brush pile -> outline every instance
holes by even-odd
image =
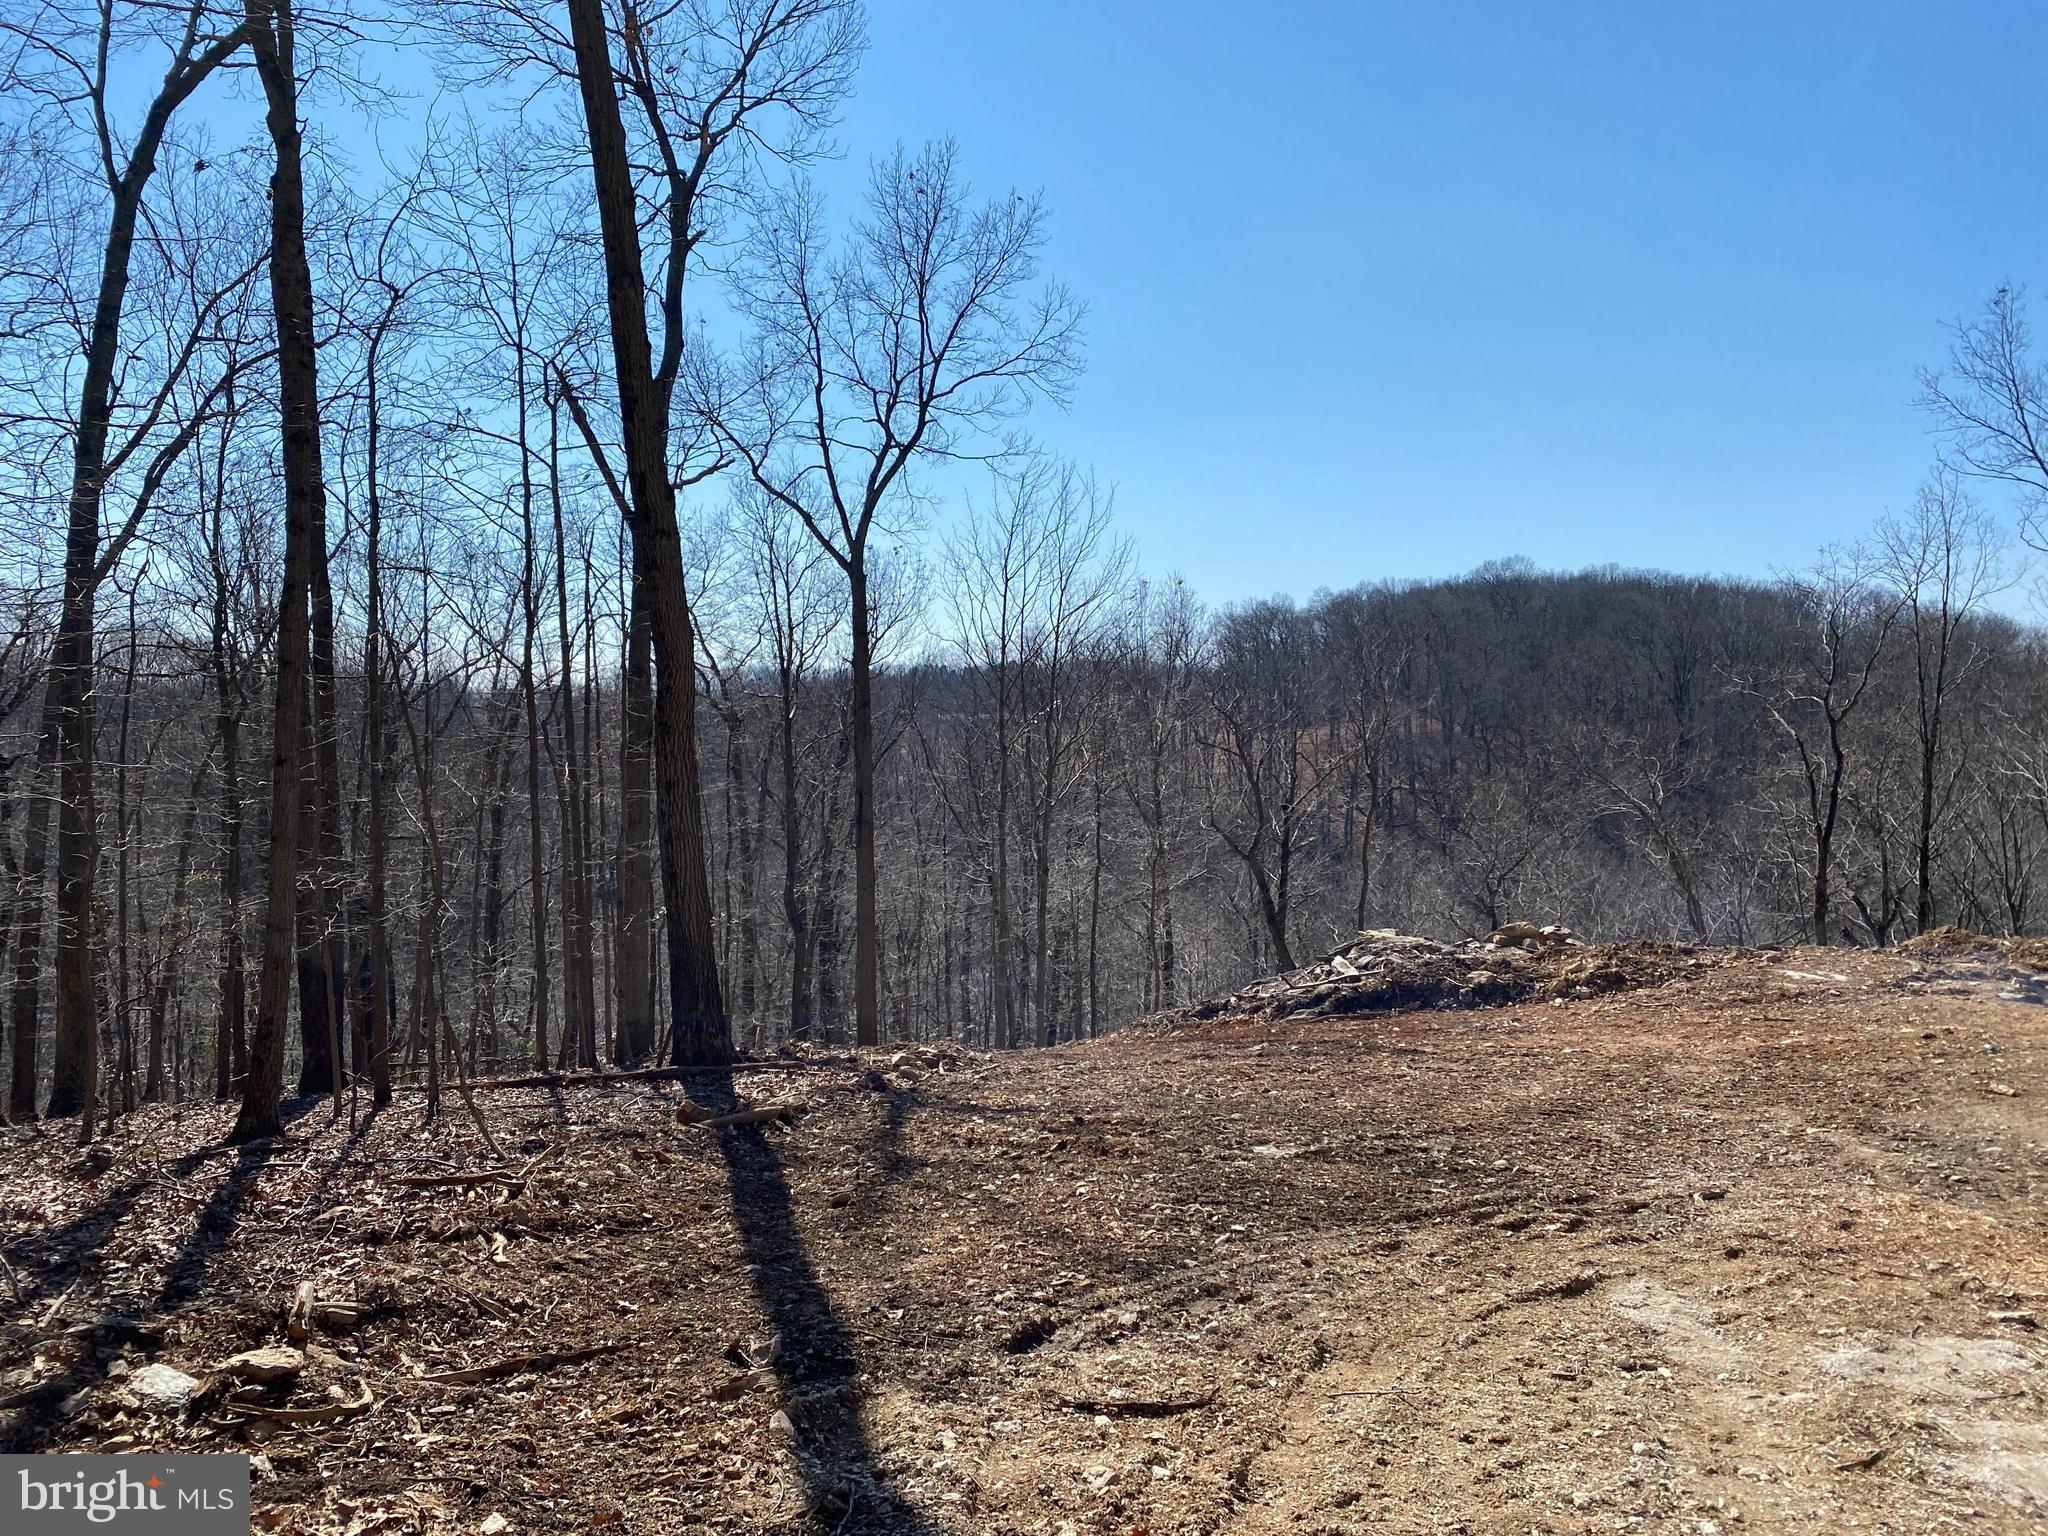
[[[1356,941],[1295,970],[1259,981],[1238,991],[1156,1016],[1152,1022],[1168,1027],[1226,1018],[1307,1020],[1415,1009],[1469,1009],[1601,994],[1662,983],[1690,963],[1694,954],[1687,946],[1645,943],[1594,945],[1582,942],[1566,928],[1517,922],[1506,925],[1483,940],[1444,942],[1388,930],[1366,930]]]

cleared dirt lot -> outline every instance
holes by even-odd
[[[92,1177],[56,1139],[18,1132],[0,1156],[2,1440],[8,1448],[241,1447],[259,1452],[259,1526],[273,1530],[1199,1533],[2036,1530],[2048,1507],[2048,1169],[2048,1018],[2035,983],[1994,952],[1704,954],[1663,985],[1603,998],[1290,1024],[1221,1020],[1049,1052],[806,1063],[687,1085],[702,1105],[802,1104],[795,1123],[713,1131],[677,1123],[673,1082],[481,1094],[514,1172],[482,1183],[419,1183],[485,1168],[459,1110],[425,1133],[414,1097],[353,1135],[317,1107],[276,1147],[236,1156],[204,1149],[225,1121],[213,1108],[145,1114]],[[239,1388],[211,1369],[234,1351],[286,1342],[285,1311],[304,1283],[318,1304],[297,1380]],[[201,1378],[185,1409],[152,1405],[133,1384],[152,1361]],[[431,1377],[550,1354],[477,1382]]]

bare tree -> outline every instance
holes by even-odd
[[[1206,711],[1213,725],[1201,740],[1214,765],[1207,823],[1245,868],[1276,969],[1294,968],[1291,934],[1296,865],[1323,765],[1313,747],[1309,682],[1314,673],[1312,627],[1292,604],[1271,602],[1251,605],[1220,617],[1212,639],[1214,659]]]
[[[718,972],[705,857],[695,738],[695,644],[677,512],[671,411],[684,353],[685,282],[692,258],[733,189],[729,168],[750,148],[769,147],[765,134],[778,119],[796,126],[783,148],[792,154],[825,119],[843,91],[862,40],[858,14],[842,0],[749,0],[725,6],[685,6],[657,33],[629,13],[617,65],[602,0],[569,0],[569,42],[583,110],[605,261],[606,293],[638,586],[648,611],[657,675],[655,709],[659,839],[668,920],[672,1059],[680,1063],[721,1060],[730,1052],[730,1026]],[[638,188],[620,94],[634,105],[658,169],[649,180],[662,242],[659,285],[650,286],[643,251]],[[661,347],[655,350],[648,322],[649,292],[658,294]],[[691,471],[685,485],[712,473],[716,464]]]
[[[758,328],[746,368],[704,403],[719,435],[758,486],[798,518],[847,577],[851,643],[849,694],[855,870],[855,1008],[857,1040],[868,1045],[880,1040],[875,851],[874,611],[870,546],[883,514],[913,493],[915,465],[987,451],[997,431],[1037,397],[1063,401],[1079,367],[1081,307],[1058,285],[1036,286],[1046,216],[1040,200],[1015,193],[976,203],[960,175],[956,146],[941,142],[912,157],[900,152],[874,167],[865,217],[836,258],[827,248],[819,200],[806,188],[779,199],[763,219],[742,281],[743,306]]]
[[[2048,394],[2048,372],[2034,355],[2025,289],[2008,284],[1998,288],[1977,318],[1954,325],[1947,367],[1923,372],[1921,403],[1942,435],[1945,464],[1954,472],[2012,486],[2021,501],[2024,535],[2037,550],[2048,544]]]
[[[148,497],[140,494],[111,541],[102,527],[107,483],[130,459],[146,455],[170,398],[201,347],[204,323],[170,359],[156,387],[137,404],[117,401],[123,322],[145,199],[176,110],[243,45],[244,25],[204,0],[170,8],[99,0],[87,13],[43,4],[0,19],[0,39],[13,46],[0,66],[0,79],[39,96],[95,148],[93,175],[106,192],[105,230],[88,327],[80,339],[80,370],[64,547],[63,597],[47,677],[43,724],[51,745],[39,755],[39,796],[53,793],[57,823],[56,1072],[48,1108],[52,1115],[77,1114],[89,1107],[95,1073],[92,917],[98,848],[92,795],[95,595],[138,528]],[[111,62],[130,45],[158,42],[168,55],[164,76],[131,136],[115,120],[122,85],[110,77]],[[24,929],[16,938],[15,1047],[20,1052],[36,1001],[33,990],[42,905],[38,898],[20,904]],[[38,890],[44,874],[43,812],[32,819],[20,877]]]
[[[1948,704],[1980,657],[1967,642],[1966,628],[1974,615],[2009,582],[2002,565],[2004,541],[1992,520],[1964,494],[1952,473],[1943,472],[1923,488],[1910,515],[1886,519],[1878,529],[1887,579],[1901,594],[1912,649],[1917,786],[1914,922],[1920,932],[1935,925],[1934,859],[1938,823],[1947,810],[1955,775],[1944,778]]]
[[[1849,724],[1870,691],[1900,613],[1902,599],[1880,581],[1867,551],[1830,551],[1809,571],[1786,582],[1803,633],[1796,660],[1762,693],[1767,711],[1793,748],[1809,845],[1811,939],[1817,946],[1831,944],[1831,878],[1844,791],[1849,771]]]
[[[306,250],[306,210],[292,0],[246,0],[247,25],[266,104],[266,126],[275,157],[271,186],[270,281],[276,328],[286,514],[283,585],[279,606],[270,813],[270,843],[257,1010],[234,1141],[246,1142],[279,1135],[285,1017],[290,1000],[299,854],[301,786],[310,700],[313,566],[325,558],[325,486],[322,466],[313,288]]]

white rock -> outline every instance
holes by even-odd
[[[180,1409],[186,1406],[201,1384],[196,1378],[165,1364],[153,1363],[133,1372],[128,1381],[128,1388],[149,1404],[166,1409]]]

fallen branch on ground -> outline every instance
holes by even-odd
[[[452,1385],[476,1383],[527,1373],[535,1373],[617,1352],[622,1346],[618,1344],[605,1344],[557,1352],[545,1352],[508,1358],[482,1365],[426,1374],[419,1378],[424,1381]]]
[[[700,1119],[688,1119],[683,1122],[705,1130],[793,1120],[796,1116],[798,1107],[791,1105],[778,1105],[751,1109]]]
[[[263,1419],[274,1423],[309,1425],[345,1421],[367,1413],[377,1405],[373,1395],[366,1386],[359,1401],[332,1403],[323,1406],[302,1408],[276,1407],[231,1398],[221,1406],[229,1412]]]

